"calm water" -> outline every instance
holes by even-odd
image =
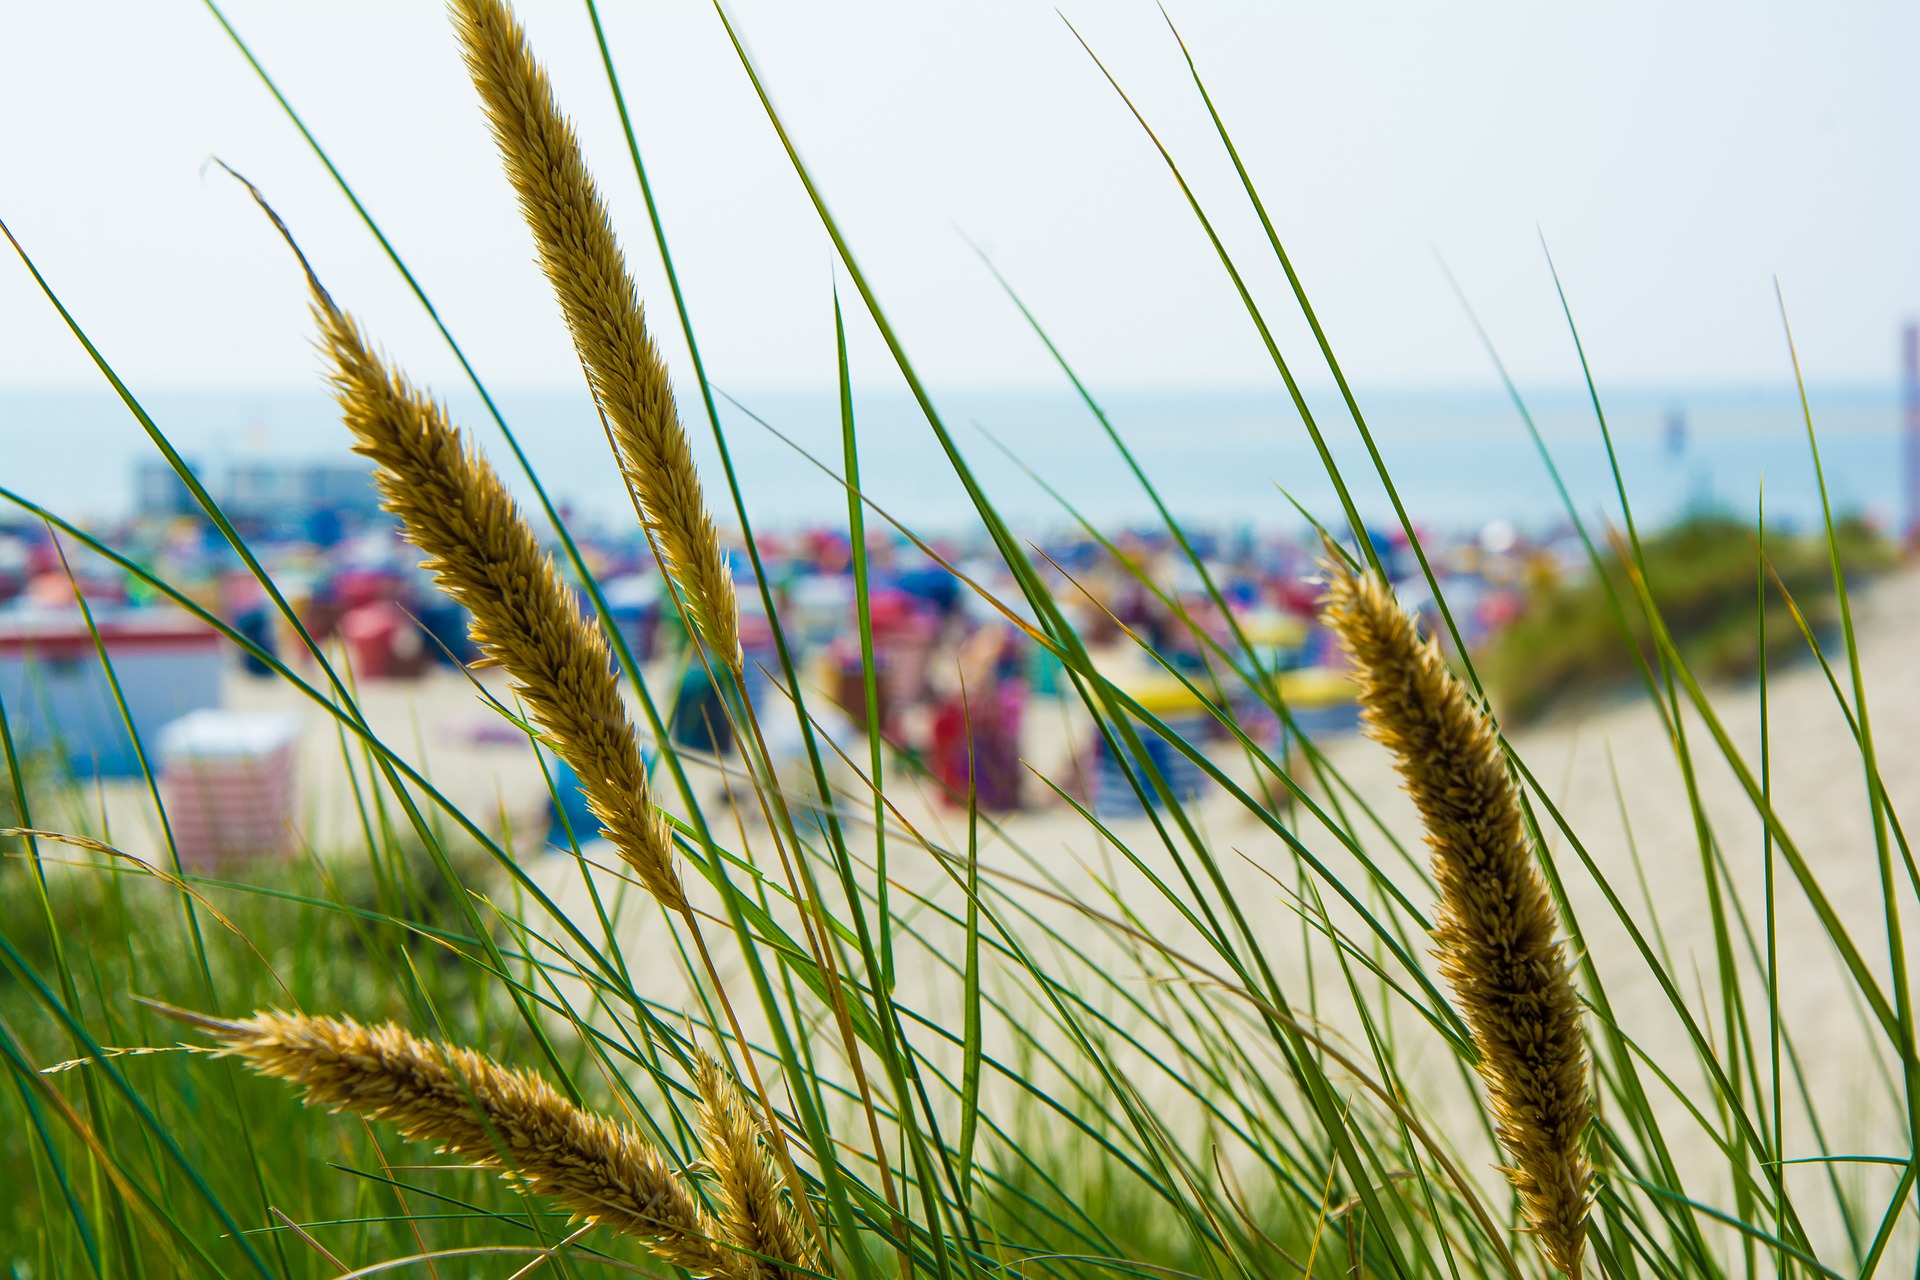
[[[1652,522],[1704,501],[1750,513],[1764,475],[1770,513],[1781,519],[1815,519],[1818,498],[1798,404],[1790,387],[1622,392],[1606,404],[1637,515]],[[1104,406],[1170,505],[1183,516],[1219,523],[1295,524],[1281,487],[1315,513],[1337,514],[1335,498],[1297,413],[1278,393],[1151,393],[1114,394]],[[1553,518],[1558,499],[1513,407],[1497,392],[1390,392],[1361,398],[1385,458],[1415,519],[1444,528],[1474,527],[1496,517],[1532,525]],[[989,441],[990,431],[1093,520],[1109,525],[1150,516],[1148,502],[1082,404],[1068,395],[958,392],[938,400],[954,439],[1003,510],[1029,528],[1066,523],[1060,507]],[[139,428],[109,394],[0,391],[0,483],[69,515],[112,516],[130,508],[136,461],[154,454]],[[157,393],[145,400],[150,413],[216,485],[226,464],[259,456],[344,457],[347,439],[323,393]],[[924,421],[904,394],[856,395],[863,475],[870,497],[916,528],[936,531],[964,526],[970,507]],[[1835,506],[1893,521],[1900,506],[1897,396],[1891,388],[1828,388],[1813,395],[1823,462]],[[627,509],[596,420],[583,397],[546,393],[504,395],[501,405],[550,490],[587,516],[624,519]],[[743,413],[723,403],[723,424],[755,521],[781,525],[844,519],[844,490]],[[1577,392],[1540,394],[1530,405],[1582,513],[1613,509],[1612,482],[1590,406]],[[743,394],[747,406],[839,470],[839,414],[831,395]],[[1384,518],[1391,511],[1350,423],[1329,394],[1311,402],[1365,515]],[[476,398],[450,401],[506,473],[512,461]],[[728,505],[704,419],[694,419],[717,510]],[[1686,415],[1685,441],[1674,450],[1665,424],[1676,410]]]

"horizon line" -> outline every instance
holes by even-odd
[[[1631,396],[1796,393],[1796,385],[1790,377],[1761,380],[1705,378],[1693,382],[1668,379],[1623,380],[1601,384],[1600,394]],[[1089,388],[1097,401],[1103,396],[1203,395],[1221,397],[1277,396],[1285,400],[1288,391],[1278,382],[1193,382],[1118,383]],[[138,395],[182,395],[330,397],[324,382],[307,383],[157,383],[138,388]],[[1498,382],[1408,381],[1354,385],[1355,396],[1486,395],[1508,399],[1507,389]],[[987,395],[1054,396],[1078,401],[1080,395],[1070,384],[1050,383],[927,383],[933,396]],[[743,398],[836,395],[838,390],[829,380],[818,383],[712,384]],[[116,395],[106,383],[41,383],[0,381],[0,396]],[[1876,379],[1834,378],[1805,382],[1809,394],[1897,394],[1903,389],[1899,377]],[[579,383],[489,383],[489,393],[500,396],[583,397],[587,388]],[[1587,384],[1577,379],[1522,384],[1523,394],[1588,396]],[[902,383],[892,381],[852,384],[855,396],[913,395]],[[1301,381],[1301,391],[1308,396],[1339,396],[1339,388],[1332,382]],[[477,396],[473,386],[462,379],[460,386],[435,392],[450,397]]]

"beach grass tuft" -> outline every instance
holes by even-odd
[[[1507,633],[1509,654],[1468,646],[1489,586],[1517,584],[1425,543],[1297,275],[1202,70],[1208,51],[1169,43],[1213,126],[1208,157],[1150,138],[1293,407],[1336,496],[1285,539],[1186,526],[1035,310],[1016,306],[1086,407],[1089,447],[1111,448],[1158,518],[1147,530],[1101,528],[1040,478],[1072,537],[1010,527],[999,487],[955,441],[725,6],[713,16],[836,253],[835,361],[846,521],[797,554],[754,531],[765,496],[735,484],[733,428],[714,415],[740,544],[763,571],[746,654],[731,571],[603,192],[514,11],[500,0],[454,0],[446,48],[463,56],[642,525],[590,533],[565,516],[402,251],[240,32],[208,3],[469,374],[520,470],[506,474],[307,272],[326,376],[381,501],[469,624],[483,662],[402,685],[370,672],[306,574],[327,556],[302,538],[266,546],[225,512],[25,245],[0,225],[47,303],[181,482],[191,514],[122,527],[87,523],[0,484],[14,534],[58,572],[83,642],[0,692],[0,1267],[22,1276],[332,1279],[352,1275],[887,1280],[1870,1280],[1920,1263],[1920,1038],[1903,926],[1920,910],[1920,871],[1899,809],[1913,799],[1907,651],[1920,582],[1842,518],[1792,540],[1730,517],[1662,531],[1634,519],[1625,473],[1599,527],[1566,496],[1544,436],[1532,440],[1587,555]],[[300,712],[299,801],[283,851],[198,862],[180,848],[176,778],[135,724],[143,674],[91,612],[102,584],[196,622],[227,647],[229,704]],[[863,481],[853,329],[877,334],[980,520],[950,539],[916,527]],[[40,732],[47,686],[86,674],[128,736],[138,776],[95,778]],[[1579,723],[1507,738],[1481,693],[1540,710],[1601,659],[1645,699]],[[1404,535],[1366,535],[1364,569],[1328,546],[1324,607],[1304,597],[1322,521],[1363,526],[1375,479]],[[648,573],[665,570],[653,604],[691,627],[635,628],[599,575]],[[634,166],[658,122],[628,112],[615,68],[627,52],[586,3],[605,83],[628,125]],[[644,188],[688,352],[700,357],[666,235],[677,190]],[[1293,358],[1325,360],[1351,421],[1312,418]],[[908,575],[952,606],[941,633],[904,602]],[[672,731],[700,713],[729,721],[731,752]],[[595,823],[578,822],[548,748],[577,774]],[[844,594],[805,593],[786,571],[840,575]],[[1848,602],[1866,568],[1894,608]],[[1186,180],[1228,161],[1239,185]],[[537,833],[574,856],[527,856]],[[1341,472],[1358,443],[1374,477]]]

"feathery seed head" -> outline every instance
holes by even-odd
[[[1534,862],[1518,797],[1490,721],[1449,671],[1432,639],[1423,638],[1377,573],[1356,574],[1330,546],[1324,564],[1331,579],[1322,614],[1353,660],[1366,730],[1389,749],[1423,820],[1441,893],[1434,935],[1439,966],[1474,1037],[1488,1100],[1528,1225],[1549,1263],[1570,1277],[1579,1276],[1591,1191],[1591,1173],[1583,1143],[1592,1108],[1581,1017],[1551,895]]]
[[[819,1271],[819,1260],[781,1196],[776,1175],[763,1144],[762,1126],[745,1100],[734,1077],[705,1051],[697,1051],[695,1082],[700,1098],[698,1121],[706,1160],[713,1172],[721,1204],[721,1221],[751,1280],[801,1280],[797,1274],[777,1264],[788,1264],[803,1271]]]
[[[494,470],[449,421],[443,409],[370,348],[356,323],[313,281],[314,309],[335,395],[359,452],[376,463],[375,480],[387,509],[401,519],[407,538],[421,549],[440,589],[472,613],[471,635],[487,657],[506,669],[549,745],[574,769],[605,835],[650,893],[672,910],[686,907],[665,823],[651,803],[644,767],[602,632],[585,617]]]
[[[232,1022],[194,1016],[186,1019],[259,1072],[301,1086],[306,1104],[353,1112],[396,1125],[403,1135],[501,1172],[585,1218],[646,1241],[659,1258],[701,1276],[748,1280],[720,1239],[719,1227],[656,1148],[625,1127],[572,1105],[535,1072],[505,1068],[475,1051],[425,1041],[390,1023],[369,1027],[348,1018],[265,1012]]]
[[[450,9],[472,79],[477,87],[511,184],[536,243],[539,263],[553,288],[598,404],[605,415],[624,476],[670,573],[680,583],[690,618],[712,652],[738,674],[742,664],[735,591],[675,404],[666,367],[645,325],[641,303],[600,194],[584,160],[574,129],[557,105],[551,85],[506,0],[451,0]]]

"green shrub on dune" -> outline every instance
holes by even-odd
[[[1523,617],[1496,637],[1478,663],[1499,709],[1510,722],[1532,719],[1563,705],[1575,705],[1635,686],[1639,668],[1635,651],[1650,665],[1655,661],[1646,620],[1632,604],[1634,591],[1617,548],[1602,557],[1604,580],[1590,573],[1536,592]],[[1757,625],[1756,535],[1753,527],[1721,513],[1695,515],[1642,541],[1647,583],[1675,642],[1697,675],[1741,679],[1759,670],[1761,630]],[[1769,665],[1804,655],[1808,646],[1792,611],[1794,607],[1817,636],[1838,621],[1825,536],[1769,532],[1763,544],[1769,571],[1765,633]],[[1842,566],[1851,584],[1895,564],[1896,549],[1862,519],[1838,520],[1834,531]],[[1619,607],[1623,607],[1634,638],[1631,646],[1621,632]]]

